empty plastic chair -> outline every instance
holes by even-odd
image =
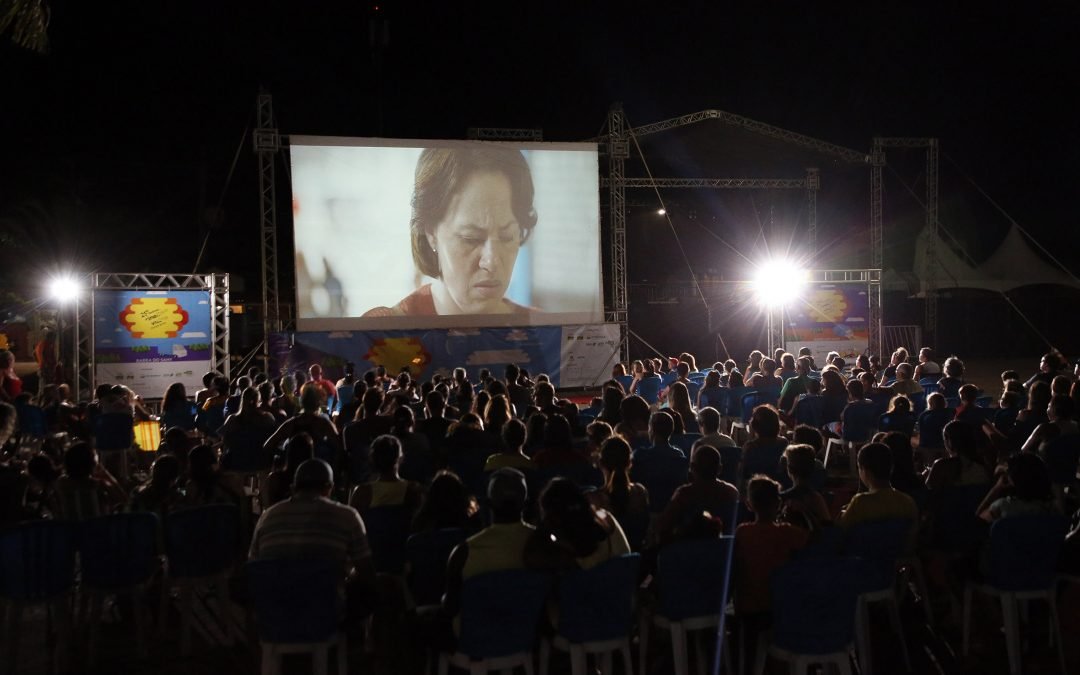
[[[974,591],[998,597],[1002,608],[1010,674],[1017,675],[1021,672],[1021,625],[1018,603],[1039,598],[1048,603],[1051,626],[1050,638],[1052,643],[1056,641],[1060,668],[1063,675],[1067,672],[1064,656],[1056,598],[1056,566],[1067,528],[1067,519],[1056,515],[1029,515],[1002,518],[992,524],[990,532],[989,569],[983,584],[968,583],[964,593],[963,652],[965,656],[969,653],[971,609]]]
[[[340,630],[340,603],[338,590],[341,574],[340,564],[321,559],[263,559],[247,562],[246,575],[262,653],[262,674],[280,673],[280,659],[283,654],[311,653],[313,662],[313,674],[327,675],[330,648],[336,648],[338,674],[347,673],[347,647],[345,633]]]
[[[789,663],[791,673],[806,673],[811,664],[834,664],[842,675],[850,675],[850,654],[853,642],[859,578],[864,564],[855,558],[795,560],[775,571],[770,581],[773,619],[769,655]]]
[[[674,663],[674,672],[678,675],[687,675],[690,669],[687,648],[688,632],[718,627],[728,599],[727,582],[734,537],[726,536],[717,538],[677,541],[659,550],[657,562],[658,605],[653,616],[642,616],[640,622],[639,664],[641,672],[649,672],[647,657],[650,624],[670,630]],[[700,632],[695,642],[697,662],[704,663],[706,656],[703,642],[715,637],[715,631]],[[720,647],[730,672],[730,656],[726,642]]]
[[[615,378],[622,386],[625,392],[629,392],[630,387],[633,382],[634,377],[631,375],[620,375]]]
[[[91,664],[95,663],[97,641],[106,595],[124,593],[132,594],[138,654],[144,657],[146,653],[145,626],[146,620],[144,603],[141,597],[157,570],[161,569],[161,559],[158,553],[159,520],[155,513],[122,513],[88,519],[79,524],[78,540],[82,589],[91,599],[91,626],[89,656]]]
[[[886,602],[893,634],[899,638],[900,647],[907,671],[911,672],[911,665],[899,612],[899,602],[896,592],[896,573],[898,561],[905,556],[910,542],[910,536],[914,523],[905,519],[890,519],[881,521],[863,523],[853,526],[848,530],[844,550],[846,556],[862,558],[866,566],[860,579],[856,631],[861,672],[867,675],[872,674],[872,661],[869,634],[868,605],[877,602]]]
[[[190,652],[195,593],[197,587],[214,585],[217,591],[219,622],[226,644],[231,641],[231,626],[227,585],[228,574],[239,553],[240,512],[237,506],[232,504],[216,504],[180,510],[170,513],[164,522],[164,535],[167,560],[167,576],[163,584],[159,620],[159,630],[164,631],[167,624],[169,591],[174,586],[179,587],[182,619],[181,632],[181,651],[185,654]]]
[[[465,580],[462,587],[460,621],[460,634],[455,654],[443,653],[439,655],[438,669],[439,675],[448,675],[450,665],[465,669],[474,674],[520,667],[529,675],[533,673],[533,651],[538,625],[552,582],[548,574],[526,570],[508,570],[482,574]]]
[[[56,672],[64,672],[71,624],[69,596],[74,580],[75,554],[75,538],[70,524],[54,521],[34,521],[0,531],[0,596],[7,606],[4,615],[0,617],[3,641],[7,646],[7,672],[16,673],[23,611],[35,605],[45,605],[56,629],[54,664]]]
[[[640,557],[637,553],[614,558],[589,570],[570,571],[558,580],[558,625],[553,640],[544,640],[541,646],[540,667],[541,675],[548,673],[548,658],[551,645],[560,650],[570,652],[572,675],[585,675],[587,654],[600,655],[604,673],[612,673],[612,655],[617,652],[622,656],[625,674],[633,672],[630,650],[630,641],[634,620],[634,598],[637,586]]]

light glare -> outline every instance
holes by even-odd
[[[79,284],[72,277],[60,277],[51,281],[49,288],[50,295],[59,302],[65,302],[76,299],[80,290]]]
[[[753,290],[758,303],[766,307],[779,307],[788,304],[801,296],[808,279],[808,271],[790,260],[779,259],[767,261],[757,266],[752,284]]]

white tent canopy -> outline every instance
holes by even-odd
[[[936,289],[971,289],[1004,292],[1027,285],[1054,284],[1080,289],[1080,283],[1072,276],[1038,254],[1016,225],[1012,225],[997,249],[982,263],[973,265],[967,256],[957,253],[944,237],[939,236],[936,247],[936,264],[933,276]],[[917,290],[918,295],[923,295],[927,287],[926,249],[930,234],[924,227],[917,236],[912,284],[894,270],[888,270],[883,279],[884,290]]]

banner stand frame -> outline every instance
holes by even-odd
[[[89,288],[89,301],[76,301],[75,344],[75,399],[80,401],[92,395],[96,388],[94,305],[94,292],[100,290],[131,290],[135,291],[170,290],[209,291],[211,305],[211,369],[231,379],[231,366],[229,350],[229,275],[225,273],[178,274],[156,273],[95,273],[91,276]]]

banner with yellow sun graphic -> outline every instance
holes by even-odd
[[[212,309],[210,292],[197,290],[95,290],[94,295],[94,358],[97,384],[116,383],[128,386],[144,397],[157,399],[172,382],[181,381],[190,390],[201,387],[201,376],[212,367]]]
[[[869,334],[869,294],[866,284],[831,284],[811,284],[798,302],[787,309],[784,316],[785,349],[793,354],[802,347],[810,347],[817,362],[822,364],[828,352],[837,351],[848,361],[867,350]]]

